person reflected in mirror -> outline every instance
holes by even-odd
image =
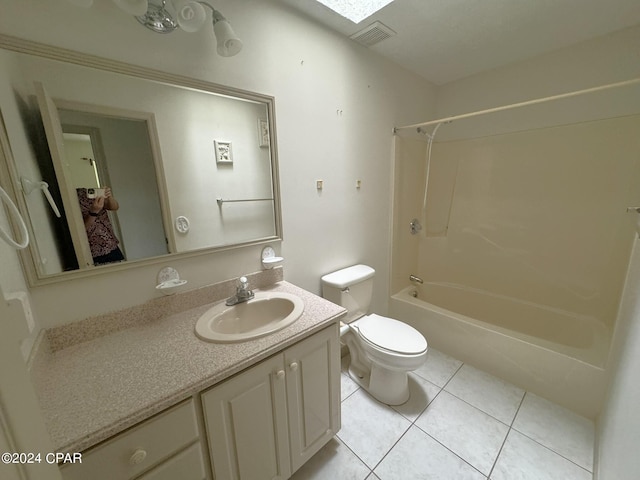
[[[95,265],[100,265],[124,261],[124,255],[119,247],[119,241],[115,234],[107,212],[119,210],[119,205],[108,186],[103,188],[78,188],[77,192],[92,257]]]

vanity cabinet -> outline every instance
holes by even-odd
[[[334,324],[205,392],[201,396],[214,475],[216,479],[237,480],[287,479],[338,432],[340,425],[340,366],[338,325]]]
[[[68,464],[61,467],[61,473],[64,480],[128,480],[132,479],[147,480],[205,480],[207,476],[193,400],[189,399],[147,420],[82,454],[82,463]]]
[[[82,463],[61,465],[63,480],[210,480],[212,467],[215,480],[230,480],[287,479],[338,432],[340,425],[340,357],[338,325],[334,323],[318,332],[197,395],[144,421],[83,453]]]

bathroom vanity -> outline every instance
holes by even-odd
[[[205,342],[195,336],[194,327],[197,320],[212,304],[195,299],[210,297],[213,291],[205,289],[152,301],[146,308],[156,313],[143,314],[139,308],[126,312],[126,327],[88,339],[83,335],[107,319],[90,319],[48,334],[39,347],[32,366],[32,375],[50,435],[57,452],[83,452],[82,463],[60,465],[64,480],[85,479],[203,480],[208,479],[287,479],[340,429],[340,356],[338,323],[344,312],[343,308],[281,280],[260,290],[290,293],[302,297],[305,307],[302,316],[293,324],[265,337],[239,343],[221,344]],[[168,308],[172,309],[189,308],[151,321],[148,317]],[[227,296],[230,285],[218,286],[216,301]]]

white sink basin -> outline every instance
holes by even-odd
[[[233,343],[265,336],[286,327],[296,321],[301,315],[304,309],[304,303],[300,298],[292,294],[277,292],[256,292],[254,299],[232,306],[227,306],[224,301],[205,312],[198,320],[195,327],[195,334],[203,340],[221,343]]]

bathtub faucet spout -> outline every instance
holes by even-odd
[[[423,284],[423,280],[419,277],[416,276],[412,274],[409,277],[410,281],[413,282],[420,283],[418,284]]]

